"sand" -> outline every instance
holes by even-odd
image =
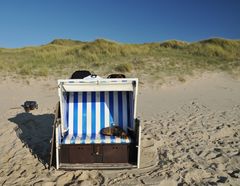
[[[106,170],[76,171],[48,170],[49,148],[49,143],[51,136],[51,125],[54,119],[53,110],[58,99],[57,94],[56,80],[52,79],[15,79],[11,77],[3,78],[0,84],[0,170],[0,185],[108,185],[224,185],[240,185],[240,81],[223,74],[215,73],[213,74],[204,74],[200,77],[191,78],[184,83],[170,83],[159,86],[142,85],[139,92],[138,113],[143,128],[142,133],[142,148],[141,169],[112,171]],[[26,100],[34,100],[38,102],[39,109],[26,114],[21,106]]]

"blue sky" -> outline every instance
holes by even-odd
[[[11,48],[45,44],[57,38],[73,39],[85,41],[91,41],[97,38],[104,38],[126,43],[135,43],[156,42],[173,39],[188,41],[195,41],[212,37],[222,37],[232,39],[240,39],[240,0],[0,0],[0,47]]]

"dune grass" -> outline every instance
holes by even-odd
[[[190,43],[173,40],[160,43],[132,44],[123,44],[102,39],[98,39],[92,42],[85,42],[70,40],[57,39],[46,45],[35,47],[30,47],[11,49],[0,48],[0,72],[5,75],[14,74],[22,76],[44,76],[67,77],[74,71],[80,69],[87,69],[101,75],[105,75],[111,73],[125,73],[129,76],[137,76],[141,78],[154,79],[161,79],[172,76],[177,77],[178,80],[184,82],[185,80],[184,76],[191,75],[197,71],[224,71],[236,75],[240,75],[240,41],[236,40],[229,40],[216,38]]]

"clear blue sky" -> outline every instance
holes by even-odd
[[[66,38],[87,41],[91,41],[97,38],[105,38],[121,42],[132,43],[157,42],[172,39],[191,41],[195,41],[211,37],[221,37],[233,39],[240,39],[240,0],[143,0],[0,0],[0,47],[10,48],[44,44],[49,42],[56,38]]]

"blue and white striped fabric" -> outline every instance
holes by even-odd
[[[113,144],[119,143],[123,144],[127,143],[131,143],[131,139],[127,137],[128,138],[122,138],[114,136],[104,136],[100,134],[90,135],[72,135],[68,134],[70,135],[65,136],[62,142],[64,144],[106,144],[115,143]]]
[[[65,126],[68,130],[67,134],[62,141],[63,144],[77,144],[100,143],[130,143],[130,138],[123,139],[116,137],[111,137],[100,135],[100,130],[103,128],[108,127],[114,124],[118,125],[126,131],[128,127],[134,128],[133,111],[133,97],[132,92],[125,91],[117,92],[69,92],[67,96],[64,104],[66,104],[64,116]]]

